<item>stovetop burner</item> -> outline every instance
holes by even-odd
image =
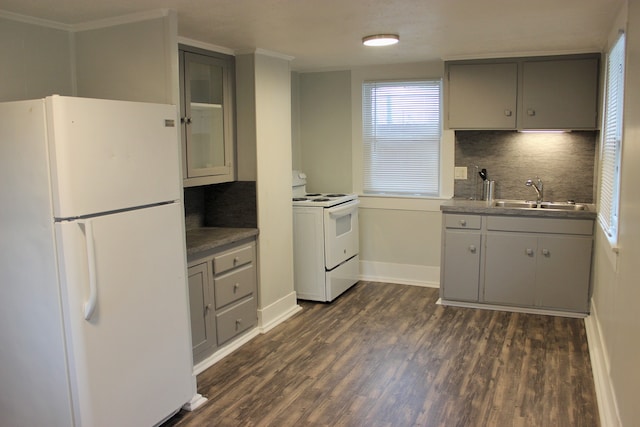
[[[304,197],[295,197],[291,200],[294,201],[304,201],[309,199],[305,197]]]
[[[325,202],[331,200],[328,198],[314,198],[316,199],[311,199],[312,202]]]
[[[320,196],[323,194],[319,193],[307,193],[306,196],[309,197],[315,197]]]
[[[326,194],[326,197],[342,197],[346,196],[346,194],[340,193],[333,193],[331,194]]]

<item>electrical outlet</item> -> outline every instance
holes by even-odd
[[[457,179],[462,180],[466,180],[467,178],[467,167],[455,167],[454,172],[454,178]]]

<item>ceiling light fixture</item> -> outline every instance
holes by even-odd
[[[378,34],[374,35],[370,35],[362,38],[362,43],[366,46],[386,46],[395,44],[399,42],[399,35],[395,34]]]

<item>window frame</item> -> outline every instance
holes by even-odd
[[[613,246],[617,245],[618,237],[620,183],[621,155],[623,140],[624,101],[625,61],[626,42],[625,35],[622,31],[619,37],[613,44],[606,57],[603,99],[603,108],[600,144],[600,156],[598,176],[599,191],[598,204],[598,221],[606,237]],[[620,69],[616,76],[612,76],[611,69],[619,66]],[[611,93],[611,88],[615,83],[616,94]],[[611,63],[612,59],[616,60],[615,65]],[[611,114],[616,114],[612,119]]]
[[[443,198],[443,185],[447,177],[444,171],[444,159],[447,155],[443,142],[445,138],[445,131],[443,127],[443,78],[437,77],[390,79],[364,79],[360,82],[361,98],[360,96],[361,130],[362,134],[359,143],[361,144],[362,166],[359,171],[361,182],[360,192],[365,196],[373,197],[416,198],[432,199],[437,198]],[[431,163],[435,163],[437,170],[435,174],[435,184],[429,192],[426,187],[419,191],[411,191],[407,192],[369,189],[367,187],[365,174],[369,167],[366,157],[367,149],[367,134],[365,129],[368,125],[365,116],[370,115],[365,100],[367,93],[366,86],[378,83],[382,86],[388,86],[408,84],[412,85],[423,82],[430,88],[437,87],[437,99],[438,116],[436,125],[427,125],[428,128],[436,129],[437,135],[437,147],[435,147],[435,158],[431,158]],[[423,141],[427,144],[433,143],[434,139]],[[425,150],[429,150],[428,146]]]

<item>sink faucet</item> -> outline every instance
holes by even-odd
[[[525,182],[525,185],[529,187],[534,187],[532,188],[536,191],[537,197],[536,201],[539,205],[543,200],[543,184],[542,180],[538,177],[536,177],[537,183],[534,183],[533,180],[529,179]]]

